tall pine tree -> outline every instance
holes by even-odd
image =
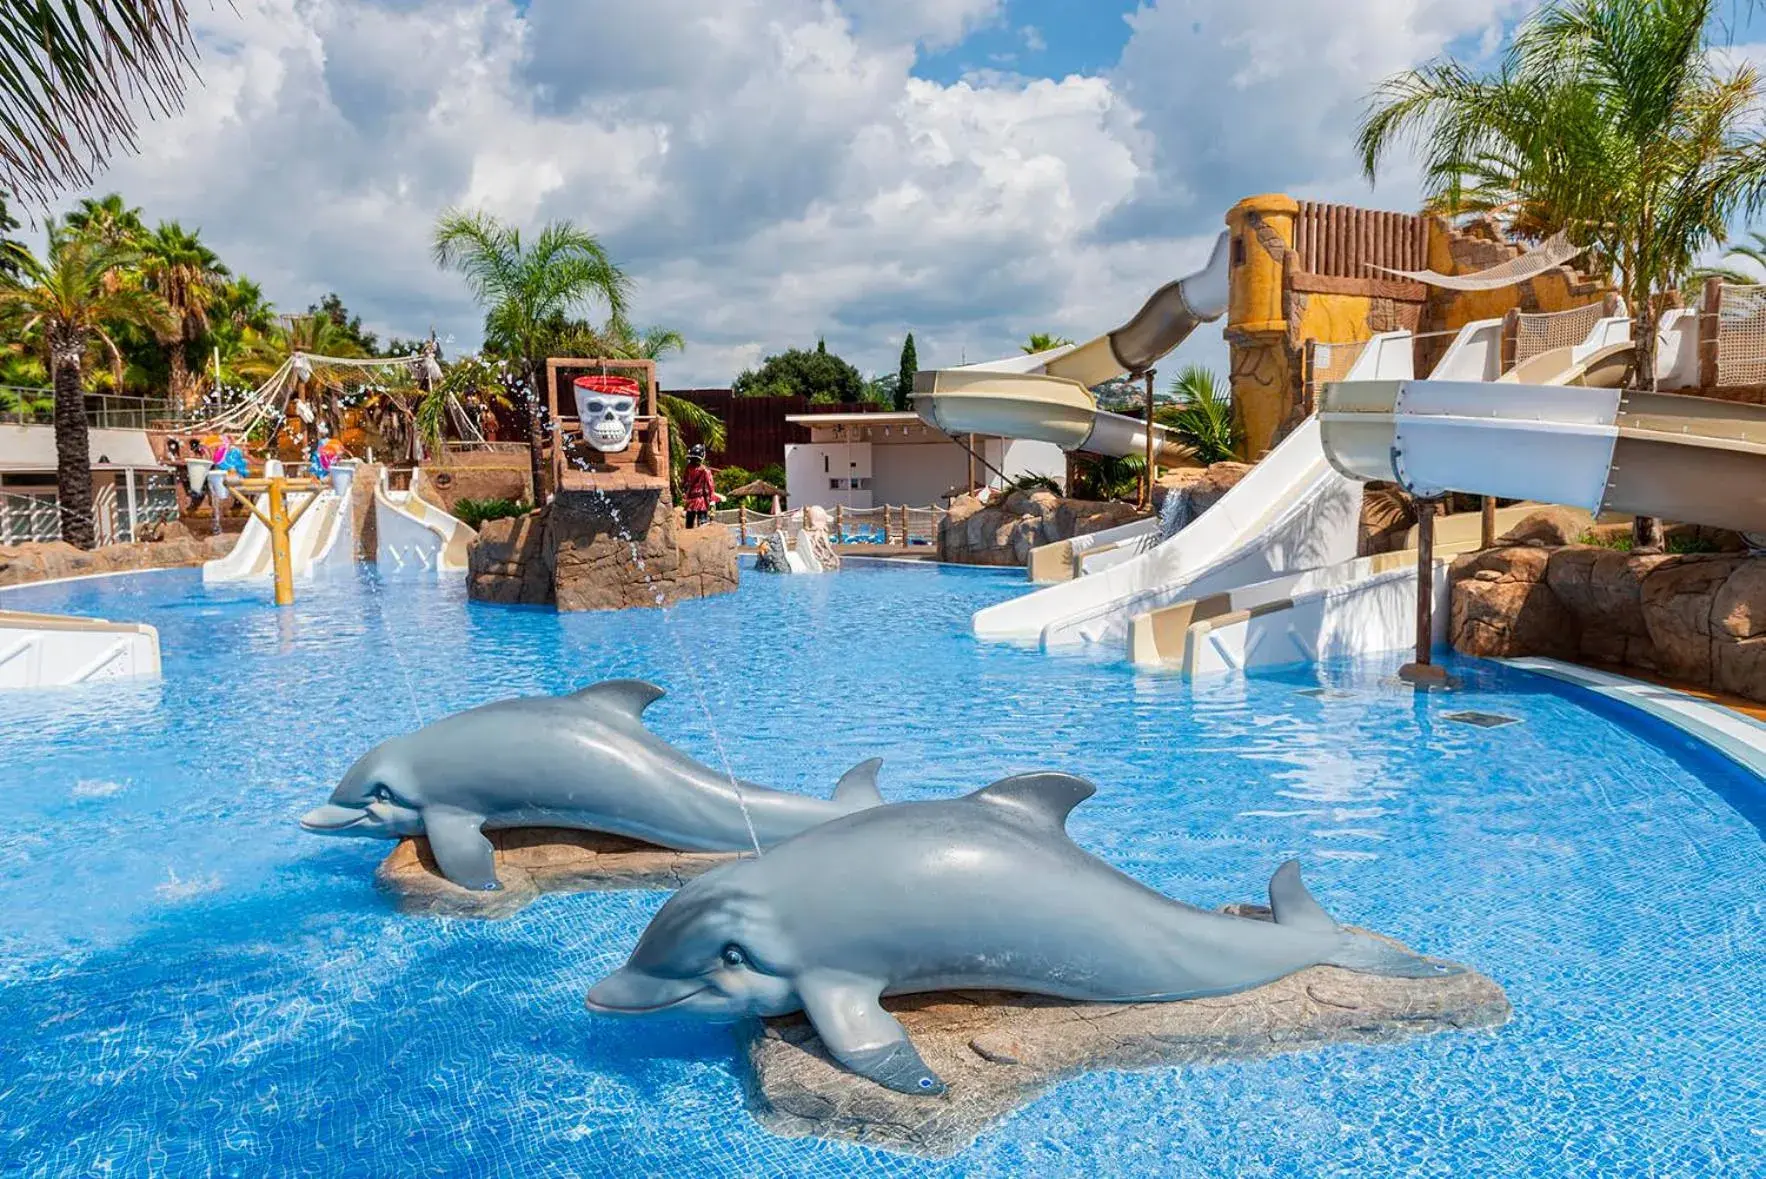
[[[895,409],[899,411],[908,410],[911,406],[911,398],[914,376],[918,368],[917,357],[913,335],[910,331],[906,337],[901,351],[895,395]]]

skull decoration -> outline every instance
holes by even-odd
[[[618,378],[580,378],[574,384],[574,392],[584,436],[591,446],[604,453],[616,453],[625,450],[630,443],[634,427],[636,392],[635,383]]]

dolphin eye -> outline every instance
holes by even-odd
[[[377,801],[388,803],[394,802],[394,796],[388,787],[382,783],[375,786],[370,793],[370,797]]]
[[[748,959],[746,953],[737,943],[729,943],[722,950],[720,954],[721,959],[726,966],[734,968],[748,966]]]

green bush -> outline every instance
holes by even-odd
[[[476,530],[488,521],[525,515],[533,509],[531,503],[502,498],[488,499],[463,498],[455,502],[452,514]]]

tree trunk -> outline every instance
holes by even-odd
[[[537,508],[545,503],[544,452],[541,421],[544,391],[541,386],[541,368],[530,364],[527,371],[527,388],[524,403],[529,445],[533,501]]]
[[[186,410],[194,408],[194,398],[190,397],[193,390],[188,370],[183,341],[179,340],[171,344],[168,350],[169,380],[169,388],[170,398],[173,403]]]
[[[95,544],[90,439],[82,389],[80,361],[84,351],[84,340],[50,329],[54,395],[54,429],[57,457],[57,487],[62,541],[81,549],[92,549]]]

